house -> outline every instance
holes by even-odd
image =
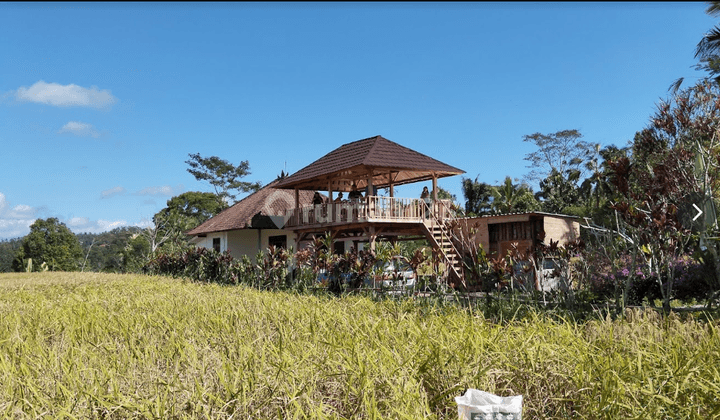
[[[343,145],[291,175],[270,184],[189,232],[195,245],[229,252],[235,257],[252,256],[272,245],[302,249],[315,238],[329,234],[333,235],[335,252],[341,253],[353,247],[358,250],[367,247],[374,252],[376,242],[382,240],[390,241],[427,239],[439,261],[444,263],[449,280],[458,285],[464,278],[460,255],[454,240],[453,226],[477,226],[472,238],[489,252],[504,255],[514,242],[522,249],[530,249],[536,244],[541,233],[554,240],[569,241],[579,237],[579,225],[572,217],[537,212],[463,219],[456,218],[450,201],[437,198],[437,179],[462,174],[461,170],[379,136],[375,136]],[[432,197],[424,198],[395,197],[394,186],[424,181],[432,181]],[[327,192],[321,204],[312,203],[316,191]],[[388,190],[390,196],[381,196],[376,193],[380,188]],[[339,199],[338,193],[352,194],[353,199]]]
[[[563,246],[580,239],[580,226],[578,217],[540,212],[528,212],[511,214],[490,215],[458,219],[453,230],[454,234],[466,247],[481,246],[489,258],[503,258],[510,253],[515,260],[515,273],[523,287],[536,290],[547,291],[559,288],[564,289],[569,286],[568,280],[556,272],[556,261],[552,258],[545,258],[540,261],[534,261],[539,265],[529,264],[529,258],[541,243],[548,245],[552,242]]]
[[[460,276],[459,258],[451,249],[451,241],[443,221],[452,214],[449,201],[437,199],[437,182],[439,178],[461,174],[463,171],[379,136],[375,136],[343,145],[290,176],[272,183],[197,227],[188,232],[194,244],[223,251],[228,250],[235,257],[252,256],[269,245],[281,245],[301,249],[316,237],[332,234],[335,239],[335,252],[342,252],[352,247],[360,249],[367,245],[373,251],[377,240],[397,240],[427,238],[442,257],[456,277]],[[394,195],[394,186],[432,180],[433,199],[399,198]],[[315,191],[327,191],[326,198],[322,204],[312,204],[312,197]],[[341,192],[349,194],[360,192],[361,197],[351,200],[337,200],[334,195]],[[387,189],[390,196],[378,196],[377,191],[381,188]]]
[[[549,244],[551,240],[562,246],[580,239],[580,226],[578,217],[540,212],[527,212],[522,213],[491,215],[463,218],[457,227],[462,229],[462,236],[468,238],[472,237],[474,243],[481,245],[489,257],[504,256],[515,247],[521,253],[534,250],[539,243]],[[460,234],[459,230],[455,231]]]
[[[294,205],[296,197],[290,191],[274,188],[280,182],[276,180],[240,201],[186,233],[192,237],[191,242],[197,246],[216,250],[220,252],[229,251],[234,258],[241,258],[244,254],[252,258],[261,250],[266,250],[270,245],[298,249],[294,233],[284,228],[286,220],[284,216],[285,209]],[[314,191],[298,191],[298,200],[309,206],[312,202]]]

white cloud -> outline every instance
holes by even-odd
[[[100,90],[95,86],[88,88],[82,87],[74,84],[62,85],[55,83],[47,83],[41,80],[28,88],[24,87],[20,87],[15,93],[16,100],[23,102],[33,102],[63,107],[72,106],[78,106],[98,108],[106,108],[117,102],[117,98],[111,94],[110,90]]]
[[[0,192],[0,238],[12,238],[24,236],[29,232],[29,227],[36,219],[37,209],[26,205],[18,205],[11,208],[4,194]]]
[[[125,190],[126,189],[120,186],[116,186],[116,187],[106,190],[102,191],[101,194],[101,198],[106,199],[104,198],[109,198],[116,195],[124,194]]]
[[[37,220],[38,216],[44,217],[48,217],[48,210],[45,206],[38,207],[34,207],[26,205],[17,205],[12,207],[4,194],[0,192],[0,239],[6,239],[22,237],[26,235],[30,232],[30,226]],[[119,227],[130,226],[138,226],[142,228],[152,225],[146,218],[136,223],[129,223],[124,220],[108,220],[100,219],[95,221],[91,220],[87,217],[73,217],[68,219],[57,218],[63,223],[74,233],[100,233],[112,230]]]
[[[109,221],[100,219],[101,220],[93,221],[86,217],[74,217],[65,222],[69,229],[75,233],[100,233],[112,230],[119,227],[127,226],[129,224],[124,220]]]
[[[76,121],[70,121],[63,126],[58,132],[59,134],[68,133],[73,134],[78,136],[87,137],[100,138],[101,133],[97,130],[90,124]]]
[[[136,195],[147,196],[173,196],[184,191],[183,185],[177,185],[176,187],[166,186],[161,186],[147,187],[137,192]]]

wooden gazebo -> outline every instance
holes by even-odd
[[[299,242],[308,236],[330,232],[339,237],[366,237],[372,250],[376,239],[380,236],[394,238],[401,236],[419,236],[432,237],[450,214],[449,203],[437,198],[437,182],[439,178],[462,174],[461,170],[379,136],[375,136],[343,145],[279,182],[275,188],[295,190],[295,207],[286,214],[286,228],[295,231]],[[394,194],[394,186],[432,180],[432,200],[422,200],[418,198],[397,198]],[[328,202],[309,206],[300,206],[298,197],[301,190],[327,191]],[[339,201],[333,196],[337,193],[349,193],[354,189],[364,192],[361,199]],[[378,188],[389,188],[389,197],[381,197],[376,194]]]

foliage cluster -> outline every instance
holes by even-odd
[[[78,239],[65,225],[55,218],[47,219],[37,219],[30,227],[30,232],[22,241],[21,245],[16,252],[12,265],[15,271],[40,271],[44,270],[57,271],[75,271],[80,267],[82,252]]]
[[[263,290],[284,290],[294,285],[290,278],[289,261],[290,255],[286,249],[271,247],[265,252],[260,251],[253,262],[246,256],[239,260],[232,257],[229,252],[221,253],[212,249],[197,247],[174,253],[160,254],[143,267],[143,271],[149,274],[188,278],[199,282],[229,285],[243,285],[256,287]]]

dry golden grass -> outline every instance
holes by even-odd
[[[524,395],[524,418],[641,419],[704,419],[720,417],[720,344],[715,325],[673,317],[664,320],[653,313],[631,312],[626,320],[591,321],[581,324],[553,321],[537,314],[501,325],[487,322],[478,314],[455,308],[411,301],[375,301],[360,297],[328,298],[192,283],[168,278],[83,273],[0,274],[0,418],[234,418],[375,418],[458,418],[454,398],[470,387],[504,395]]]

